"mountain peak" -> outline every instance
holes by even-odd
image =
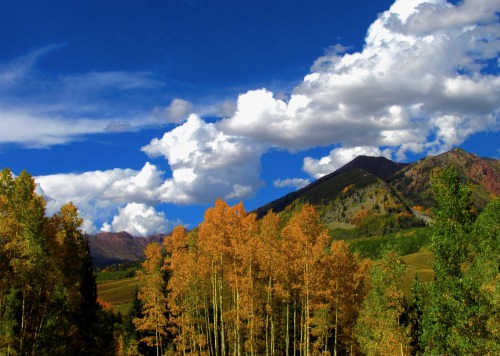
[[[405,163],[398,163],[386,158],[381,156],[378,157],[361,155],[354,158],[354,159],[332,173],[333,174],[344,171],[358,168],[363,170],[381,179],[386,179],[401,169],[409,165]]]
[[[391,176],[398,171],[407,166],[407,164],[394,162],[384,157],[377,157],[360,155],[340,168],[331,173],[324,176],[297,191],[291,193],[257,209],[256,212],[258,216],[263,216],[271,209],[275,212],[280,212],[295,201],[302,198],[314,204],[317,200],[324,200],[337,195],[341,189],[355,181],[362,184],[368,184],[365,182],[379,179],[384,180]]]

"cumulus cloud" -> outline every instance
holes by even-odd
[[[302,188],[310,184],[310,180],[309,179],[297,178],[288,178],[286,179],[277,179],[273,181],[273,183],[274,187],[278,188],[291,187],[298,189]]]
[[[390,159],[391,158],[391,154],[389,150],[381,150],[377,147],[359,146],[360,147],[346,148],[340,147],[332,150],[328,156],[323,157],[320,159],[315,159],[311,157],[304,157],[303,170],[313,177],[317,179],[334,171],[361,155],[378,157],[383,156]]]
[[[476,132],[499,129],[500,77],[485,71],[485,63],[498,56],[500,47],[498,15],[500,3],[477,0],[467,0],[455,6],[443,0],[398,0],[369,27],[362,51],[347,54],[347,47],[333,46],[311,66],[311,71],[286,99],[264,88],[240,94],[235,105],[220,122],[209,123],[192,114],[186,122],[144,147],[143,151],[153,157],[161,156],[167,159],[173,173],[160,188],[161,200],[177,203],[209,202],[215,198],[245,198],[254,193],[261,183],[259,179],[260,157],[271,147],[294,151],[319,146],[336,146],[327,157],[306,157],[302,169],[316,179],[337,169],[358,155],[374,155],[403,160],[407,152],[434,154],[455,147]],[[279,185],[292,184],[292,179],[275,182]]]
[[[215,124],[204,122],[198,115],[191,115],[185,123],[166,133],[161,139],[156,138],[141,149],[151,157],[163,156],[168,162],[172,171],[172,178],[166,180],[158,191],[161,201],[182,204],[211,202],[217,198],[230,199],[242,199],[251,196],[262,183],[259,178],[260,166],[260,158],[264,150],[263,146],[247,140],[243,137],[230,136],[217,129]]]
[[[83,173],[79,177],[66,175],[62,177],[40,178],[39,184],[54,205],[66,198],[76,197],[89,218],[105,210],[109,216],[120,206],[115,225],[120,226],[123,217],[159,217],[150,207],[161,202],[180,204],[207,203],[217,198],[242,199],[252,196],[263,184],[260,179],[260,159],[271,147],[293,151],[319,146],[335,147],[326,157],[305,157],[302,169],[312,177],[318,178],[337,169],[360,154],[403,159],[408,152],[433,154],[452,148],[478,132],[497,131],[500,127],[500,79],[498,72],[500,45],[499,0],[465,0],[455,5],[443,0],[398,0],[369,27],[362,51],[350,53],[343,46],[334,46],[312,64],[310,73],[295,87],[289,96],[283,97],[264,88],[240,94],[235,104],[224,102],[217,110],[225,117],[217,122],[208,122],[193,114],[183,121],[192,108],[190,103],[176,98],[163,114],[180,125],[141,148],[150,157],[165,157],[173,174],[167,178],[155,166],[146,164],[141,171],[123,170]],[[41,128],[43,140],[24,136],[9,128],[16,121],[12,120],[0,127],[0,141],[15,137],[32,145],[48,145],[77,137],[78,133],[91,134],[90,122],[77,120],[78,127],[73,132],[68,125],[53,137]],[[117,119],[112,114],[105,127],[93,128],[98,130],[130,123],[130,129],[141,127],[145,122]],[[137,73],[127,90],[156,85],[146,74]],[[108,83],[127,88],[126,80],[116,75],[108,75]],[[291,178],[275,181],[275,186],[306,183]],[[27,110],[24,125],[30,126],[39,115]],[[97,83],[107,77],[88,75],[76,79]],[[7,112],[0,99],[0,114]],[[21,118],[20,109],[10,111]],[[114,228],[114,220],[104,228]]]
[[[109,232],[112,231],[116,232],[125,231],[134,236],[149,236],[154,234],[165,233],[169,231],[173,228],[173,223],[167,220],[165,214],[162,212],[158,212],[152,207],[145,204],[129,203],[124,207],[118,207],[118,215],[115,215],[110,225],[108,222],[103,223],[101,230]]]
[[[56,212],[62,205],[71,201],[78,207],[81,215],[84,219],[84,229],[89,233],[95,233],[98,220],[103,220],[114,213],[118,207],[130,202],[151,205],[160,203],[159,199],[154,197],[163,182],[163,172],[158,170],[156,166],[146,163],[140,171],[129,169],[116,169],[104,171],[95,171],[80,173],[58,174],[35,177],[38,193],[44,196],[47,202],[47,213],[50,215]]]
[[[144,203],[153,204],[158,202],[157,191],[163,182],[163,176],[164,172],[160,171],[156,166],[146,162],[141,171],[135,172],[132,174],[124,176],[114,181],[100,194],[99,198],[102,199],[120,202],[125,202],[132,201],[138,203]]]
[[[499,116],[500,78],[484,70],[487,62],[498,57],[500,46],[498,14],[500,7],[499,1],[467,0],[455,6],[443,0],[398,0],[369,27],[363,50],[355,53],[344,53],[345,48],[333,47],[327,54],[317,59],[303,82],[296,87],[288,101],[280,100],[271,92],[264,89],[243,93],[238,99],[236,113],[220,122],[219,127],[227,134],[244,136],[269,145],[294,150],[321,145],[339,144],[345,147],[390,147],[401,160],[407,151],[436,153],[460,144],[472,134],[487,130],[499,130]]]

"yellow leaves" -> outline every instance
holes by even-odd
[[[312,206],[305,204],[302,209],[293,215],[284,228],[279,216],[271,212],[258,222],[254,214],[246,212],[241,203],[231,207],[222,200],[218,200],[213,207],[207,210],[196,234],[188,234],[181,228],[177,228],[164,242],[166,253],[164,269],[169,272],[168,292],[169,330],[174,333],[177,352],[188,351],[194,348],[201,353],[217,348],[222,353],[223,342],[227,353],[261,354],[272,350],[277,354],[285,354],[285,345],[297,345],[312,352],[313,345],[328,347],[333,330],[343,330],[342,342],[345,348],[350,347],[353,326],[364,294],[364,280],[368,266],[367,262],[350,253],[347,244],[336,241],[328,248],[329,236],[325,227],[320,224],[318,214]],[[333,309],[337,314],[337,324],[333,325]],[[155,254],[147,252],[148,256],[159,256]],[[285,342],[285,336],[292,343]]]
[[[162,247],[157,243],[152,243],[147,245],[144,252],[146,259],[142,264],[143,270],[143,275],[147,277],[149,275],[155,272],[161,268],[163,264]]]
[[[157,348],[161,345],[162,336],[167,335],[167,329],[168,321],[165,315],[167,310],[166,306],[165,285],[162,269],[164,263],[162,246],[157,243],[152,243],[146,246],[145,253],[146,259],[142,264],[142,270],[139,275],[144,280],[144,285],[138,293],[138,299],[142,302],[144,317],[140,318],[135,318],[133,322],[137,330],[145,332],[146,336],[142,340],[150,346],[156,346]]]

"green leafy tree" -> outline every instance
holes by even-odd
[[[422,334],[421,341],[425,352],[437,354],[453,353],[458,354],[468,353],[470,342],[467,331],[468,323],[467,317],[469,313],[467,292],[464,284],[462,272],[462,264],[467,260],[467,235],[470,231],[473,218],[471,213],[472,205],[471,191],[469,187],[462,184],[458,171],[451,165],[439,171],[433,178],[432,185],[436,206],[434,210],[435,219],[434,226],[434,234],[432,238],[432,250],[435,256],[435,261],[433,266],[435,274],[434,282],[430,289],[430,295],[422,316]]]
[[[486,206],[474,225],[472,243],[473,249],[472,253],[473,261],[470,268],[464,272],[464,282],[467,300],[466,325],[463,339],[468,340],[468,349],[464,350],[486,355],[500,354],[500,258],[500,201],[498,198]]]
[[[401,318],[404,312],[404,295],[400,288],[401,281],[406,271],[406,267],[397,253],[391,251],[386,253],[383,257],[381,265],[374,266],[371,272],[371,289],[363,303],[357,323],[356,327],[357,337],[361,350],[368,355],[409,355],[411,350],[410,344],[409,331],[407,327],[401,323]]]

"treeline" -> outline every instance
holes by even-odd
[[[406,267],[395,251],[386,251],[378,264],[351,253],[345,242],[331,240],[313,207],[306,204],[286,221],[271,211],[259,221],[254,214],[246,212],[242,204],[231,207],[219,199],[208,211],[198,229],[189,233],[179,226],[162,246],[153,243],[146,248],[146,260],[141,271],[145,286],[139,291],[136,303],[140,307],[132,321],[135,328],[135,339],[122,337],[121,354],[133,354],[139,342],[157,354],[234,355],[320,355],[361,354],[375,355],[446,354],[500,354],[500,277],[499,273],[500,237],[500,203],[498,199],[489,205],[474,223],[470,188],[462,185],[457,171],[449,166],[432,179],[436,204],[432,244],[435,278],[434,282],[424,283],[415,279],[410,297],[404,295],[400,288]]]
[[[15,178],[7,168],[0,172],[0,355],[101,355],[114,354],[113,333],[114,315],[103,310],[97,300],[95,277],[87,239],[81,232],[82,219],[78,217],[77,209],[71,204],[63,206],[58,213],[50,217],[45,217],[45,200],[35,193],[35,184],[32,177],[25,171]]]

